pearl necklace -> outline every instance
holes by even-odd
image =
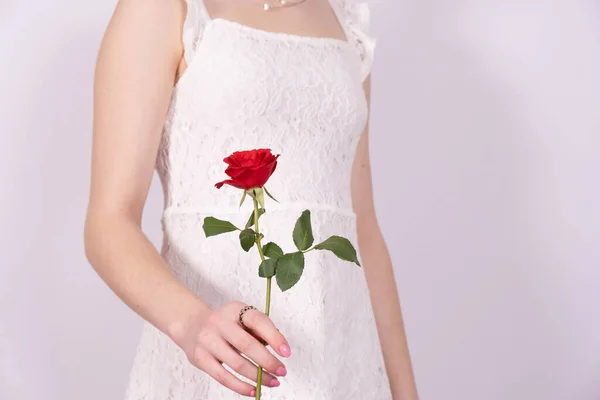
[[[284,0],[278,0],[278,5],[274,6],[268,3],[264,3],[263,6],[264,11],[268,11],[274,8],[281,8],[283,7],[297,5],[307,0],[298,0],[294,1]]]

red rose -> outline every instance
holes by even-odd
[[[254,187],[263,187],[274,171],[276,167],[279,154],[273,155],[270,149],[254,149],[256,150],[237,151],[222,160],[228,164],[225,173],[231,178],[215,184],[216,188],[219,188],[225,184],[228,184],[237,188],[247,190]]]

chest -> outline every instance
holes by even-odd
[[[350,44],[341,39],[308,37],[282,33],[267,32],[226,20],[214,19],[206,27],[194,58],[175,88],[176,95],[186,99],[186,104],[202,115],[204,120],[247,118],[254,116],[261,116],[294,119],[303,118],[332,119],[351,116],[359,121],[365,117],[367,103],[361,82],[358,56]]]

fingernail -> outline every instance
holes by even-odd
[[[255,396],[256,395],[256,391],[254,390],[253,389],[250,393],[251,396]]]
[[[276,371],[275,371],[277,375],[281,376],[285,376],[287,373],[287,371],[285,367],[283,366],[279,366]]]
[[[270,381],[269,386],[274,387],[276,387],[280,385],[280,382],[275,378],[274,378]]]
[[[282,353],[284,356],[289,357],[291,353],[291,352],[290,348],[286,345],[285,344],[280,347],[281,354]]]

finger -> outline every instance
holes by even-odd
[[[274,324],[270,317],[260,310],[250,309],[243,314],[243,322],[245,326],[252,330],[254,335],[264,339],[270,347],[276,351],[279,354],[285,357],[289,357],[291,352],[289,344],[285,338]]]
[[[242,356],[239,352],[223,339],[214,342],[210,350],[209,350],[217,360],[222,362],[241,375],[255,382],[257,381],[258,368],[256,365],[246,358]],[[263,377],[262,384],[266,386],[279,386],[279,381],[274,376],[263,370]],[[274,385],[270,385],[272,381]]]
[[[221,332],[223,336],[233,347],[246,356],[256,364],[268,371],[277,375],[282,376],[287,373],[284,365],[262,344],[253,336],[249,333],[238,323],[232,323]]]
[[[231,362],[224,362],[241,375],[255,382],[257,382],[258,366],[240,354],[240,352],[228,343],[225,345],[233,352],[244,361],[239,361],[241,365],[238,365],[238,370],[232,366],[233,360]],[[262,385],[274,387],[281,385],[278,379],[267,371],[263,369],[262,376]]]
[[[203,357],[201,369],[222,385],[239,394],[251,397],[255,395],[255,386],[249,384],[241,380],[224,368],[220,362],[212,356],[208,357]]]

